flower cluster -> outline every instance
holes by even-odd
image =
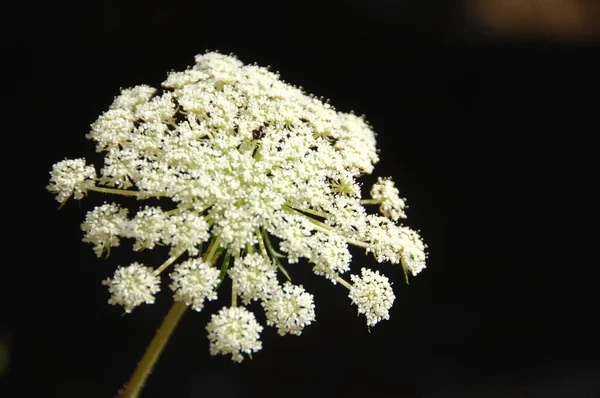
[[[359,176],[371,173],[379,159],[374,132],[361,116],[337,111],[327,103],[279,79],[279,75],[256,65],[245,65],[235,57],[211,52],[195,57],[195,64],[187,70],[169,73],[160,90],[144,85],[122,90],[107,110],[93,123],[87,137],[95,142],[97,151],[104,154],[104,163],[98,168],[87,164],[85,159],[63,160],[52,167],[48,188],[62,205],[70,198],[79,199],[92,192],[158,200],[160,206],[142,206],[135,212],[116,203],[104,203],[88,213],[83,223],[84,241],[92,244],[98,257],[127,240],[132,240],[133,251],[150,250],[159,245],[171,248],[165,261],[152,268],[137,263],[117,269],[115,276],[104,281],[111,295],[109,303],[123,306],[127,313],[142,303],[152,303],[159,288],[159,275],[170,267],[172,297],[200,312],[208,301],[215,300],[226,276],[231,280],[231,304],[214,315],[207,328],[211,354],[230,354],[235,362],[261,349],[260,336],[262,328],[247,307],[257,301],[262,306],[267,325],[275,327],[279,334],[299,334],[316,319],[313,297],[304,287],[292,284],[286,265],[308,261],[314,273],[349,289],[349,297],[371,326],[388,317],[395,297],[386,276],[363,269],[360,277],[351,274],[350,282],[342,277],[351,270],[351,246],[362,248],[380,262],[400,263],[406,274],[417,275],[425,266],[426,248],[418,233],[397,222],[406,217],[404,200],[390,178],[381,178],[372,186],[370,198],[362,198]],[[366,210],[369,205],[379,206],[379,215]]]
[[[366,268],[361,268],[361,276],[351,275],[351,279],[353,284],[350,290],[349,296],[353,302],[358,306],[358,312],[366,316],[368,325],[372,326],[382,320],[389,319],[389,310],[393,304],[395,297],[390,283],[386,277]]]
[[[143,266],[143,264],[135,262],[126,267],[118,267],[113,278],[106,279],[102,283],[109,287],[109,291],[112,295],[108,302],[112,304],[122,305],[127,313],[131,312],[133,308],[143,303],[152,304],[155,300],[154,294],[160,291],[160,280],[152,268]]]

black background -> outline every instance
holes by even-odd
[[[298,266],[289,269],[296,281],[315,294],[317,321],[300,336],[279,337],[271,327],[262,332],[263,350],[238,366],[224,356],[210,357],[204,328],[209,315],[226,303],[211,302],[202,313],[187,313],[142,392],[143,397],[369,396],[382,397],[600,397],[600,358],[595,225],[591,217],[596,201],[599,119],[598,42],[484,34],[471,23],[461,2],[312,1],[286,4],[242,3],[113,2],[22,4],[17,12],[5,14],[9,55],[5,80],[14,109],[5,115],[4,180],[4,242],[2,339],[13,359],[2,383],[2,396],[71,397],[111,397],[127,379],[171,303],[166,285],[154,306],[143,306],[127,317],[106,302],[109,293],[99,283],[130,257],[127,243],[113,252],[108,260],[97,259],[89,246],[81,242],[80,226],[86,211],[107,198],[96,195],[82,202],[73,201],[60,210],[46,187],[50,166],[61,159],[94,155],[94,144],[84,138],[90,124],[108,107],[120,88],[141,84],[159,85],[169,70],[181,70],[192,64],[194,55],[210,50],[236,54],[243,62],[269,65],[287,81],[330,100],[339,110],[364,114],[376,131],[382,159],[374,175],[392,175],[409,204],[407,225],[420,230],[429,248],[428,268],[406,286],[400,269],[355,254],[355,268],[365,265],[384,271],[395,283],[396,300],[389,319],[368,331],[363,317],[357,317],[342,286],[334,286]],[[143,257],[147,264],[160,264],[158,253]]]

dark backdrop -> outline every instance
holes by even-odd
[[[378,264],[356,253],[355,268],[362,263],[384,271],[395,283],[396,300],[389,319],[368,331],[363,317],[357,317],[343,289],[294,267],[289,271],[315,295],[317,319],[301,336],[280,337],[269,327],[263,334],[263,350],[241,364],[233,365],[227,356],[210,357],[204,329],[208,316],[224,303],[210,303],[202,313],[187,313],[145,388],[142,397],[370,396],[377,397],[600,397],[600,357],[595,226],[592,216],[596,201],[599,119],[598,41],[535,35],[495,35],[477,28],[460,2],[308,1],[285,4],[213,2],[74,2],[25,4],[4,16],[8,25],[5,82],[13,109],[5,115],[7,143],[4,149],[4,229],[5,257],[2,276],[5,309],[0,320],[3,348],[11,354],[4,371],[1,396],[72,397],[111,397],[127,379],[172,301],[165,286],[155,305],[143,306],[127,317],[106,302],[108,295],[101,283],[127,255],[127,245],[115,250],[108,260],[97,260],[89,245],[82,243],[80,227],[86,211],[106,198],[96,196],[60,209],[45,187],[52,164],[66,157],[92,156],[94,144],[84,138],[90,123],[107,108],[120,88],[141,84],[159,85],[169,70],[180,70],[192,64],[194,55],[209,50],[236,54],[243,62],[272,66],[285,80],[331,100],[337,109],[365,114],[377,133],[382,159],[374,175],[392,175],[409,204],[407,224],[421,232],[429,247],[428,268],[406,286],[400,268]]]

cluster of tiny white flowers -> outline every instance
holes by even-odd
[[[164,238],[164,243],[172,248],[170,254],[173,255],[175,253],[187,250],[191,256],[195,256],[199,254],[198,245],[208,240],[211,237],[208,231],[209,226],[204,217],[192,212],[187,211],[170,217],[168,226],[171,231]]]
[[[315,320],[315,316],[313,295],[305,291],[303,286],[293,285],[287,280],[284,285],[277,290],[268,300],[263,301],[268,326],[275,326],[278,330],[278,334],[282,336],[286,334],[300,335],[304,327],[311,324]]]
[[[129,210],[120,207],[117,203],[106,203],[95,208],[86,215],[86,218],[81,227],[84,233],[83,241],[94,244],[94,251],[99,258],[105,250],[108,253],[111,247],[119,246],[120,242],[119,238],[122,234],[125,225],[128,221],[127,215]]]
[[[391,178],[380,178],[370,190],[371,198],[362,200],[360,176],[372,173],[379,159],[374,132],[362,117],[338,111],[327,103],[281,80],[278,74],[256,65],[245,65],[235,57],[211,52],[196,56],[194,65],[186,70],[169,73],[160,90],[144,85],[122,90],[109,107],[93,124],[86,137],[95,142],[96,150],[104,154],[104,162],[99,168],[86,164],[85,159],[63,160],[53,166],[47,188],[62,205],[70,198],[81,199],[92,192],[153,200],[161,205],[141,206],[136,212],[107,202],[89,212],[81,226],[85,242],[91,243],[98,257],[130,239],[134,252],[168,246],[168,258],[152,269],[136,263],[117,269],[113,278],[106,280],[111,296],[109,303],[122,305],[128,313],[141,303],[151,303],[159,289],[159,275],[169,267],[174,300],[199,311],[216,296],[226,276],[231,280],[232,304],[212,317],[208,329],[211,353],[231,354],[234,362],[261,348],[259,336],[262,329],[248,309],[236,306],[238,297],[245,306],[259,300],[264,310],[267,325],[275,327],[279,334],[298,334],[315,319],[313,296],[301,286],[291,284],[286,265],[309,261],[315,274],[350,289],[352,299],[371,326],[388,316],[394,297],[386,277],[363,270],[362,277],[350,276],[351,283],[342,278],[352,270],[350,246],[361,247],[378,261],[401,265],[406,274],[416,275],[425,267],[426,247],[418,233],[397,222],[405,217],[406,206]],[[366,211],[368,205],[378,205],[380,214]]]
[[[370,215],[366,217],[369,226],[366,238],[370,245],[366,250],[373,253],[378,262],[390,262],[394,264],[401,263],[405,271],[410,272],[414,277],[426,267],[426,246],[421,239],[418,233],[406,227],[396,225],[386,218],[374,215]]]
[[[259,339],[263,328],[257,321],[253,313],[249,311],[244,307],[232,307],[221,309],[217,314],[213,314],[211,319],[206,328],[210,345],[210,351],[211,355],[223,354],[224,355],[231,354],[233,362],[242,362],[243,358],[242,353],[249,354],[259,351],[262,347],[262,343]]]
[[[235,259],[233,268],[229,269],[228,273],[232,281],[232,286],[234,293],[240,296],[245,304],[249,304],[252,301],[268,299],[278,288],[277,273],[277,269],[272,262],[261,255],[257,253],[251,253],[242,258],[239,257]]]
[[[380,275],[378,271],[373,272],[371,269],[361,268],[361,276],[351,275],[351,279],[353,283],[351,290],[350,288],[349,296],[354,304],[358,306],[358,312],[365,315],[369,326],[373,326],[380,321],[389,319],[389,310],[392,306],[395,298],[391,285],[387,277]]]
[[[326,234],[322,232],[318,232],[307,239],[308,245],[312,249],[309,259],[314,265],[313,272],[317,275],[324,276],[329,279],[335,284],[337,278],[340,274],[344,273],[350,269],[351,254],[348,249],[348,245],[342,236],[334,234]]]
[[[150,304],[154,303],[155,299],[154,294],[160,291],[160,280],[159,276],[155,274],[151,268],[137,262],[135,262],[126,267],[118,267],[112,279],[110,277],[101,283],[108,286],[111,297],[108,302],[110,304],[123,306],[126,312],[129,313],[137,306],[143,303]]]
[[[404,210],[407,207],[404,199],[399,197],[399,191],[396,187],[394,182],[389,178],[380,178],[372,187],[370,192],[373,199],[377,200],[381,200],[380,211],[385,216],[390,218],[395,221],[397,221],[401,218],[407,218],[406,214]]]
[[[147,206],[138,212],[135,216],[125,227],[125,235],[136,240],[133,246],[133,250],[138,251],[146,249],[152,249],[163,240],[167,230],[168,220],[166,215],[161,208]]]
[[[86,165],[84,158],[78,159],[66,159],[53,165],[52,172],[52,178],[47,188],[51,192],[56,194],[56,200],[62,204],[71,196],[78,200],[82,199],[89,188],[95,186],[96,172],[93,166]]]
[[[174,292],[174,300],[183,302],[194,310],[199,311],[203,310],[205,300],[217,300],[217,295],[216,288],[219,282],[220,271],[213,266],[199,259],[190,259],[175,266],[175,271],[169,275],[173,283],[169,286]]]
[[[425,252],[426,246],[423,242],[418,233],[407,228],[401,228],[401,235],[401,262],[405,270],[410,272],[414,277],[425,268],[426,256]]]

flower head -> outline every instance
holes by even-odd
[[[257,322],[253,313],[249,311],[244,307],[225,307],[218,312],[218,314],[213,314],[211,319],[206,328],[210,345],[210,351],[211,355],[223,354],[224,355],[231,354],[233,362],[242,362],[243,358],[243,354],[250,354],[258,351],[262,348],[262,344],[259,338],[263,328]]]
[[[107,253],[111,247],[119,246],[120,242],[119,238],[123,235],[123,231],[128,221],[127,216],[128,210],[115,203],[106,203],[95,208],[86,215],[86,218],[81,227],[85,234],[83,241],[94,244],[94,251],[99,258],[106,249]]]
[[[411,273],[414,277],[426,267],[426,258],[427,256],[425,252],[426,246],[423,242],[418,233],[408,228],[401,228],[401,237],[402,241],[401,246],[402,247],[400,255],[402,265],[406,271]]]
[[[327,234],[322,232],[318,232],[307,239],[310,249],[309,260],[314,264],[313,271],[316,275],[324,276],[329,279],[335,284],[337,276],[349,270],[350,268],[351,255],[348,249],[348,245],[343,236],[334,234]]]
[[[136,239],[132,250],[137,251],[145,249],[153,249],[158,244],[165,241],[170,226],[168,218],[166,214],[161,208],[147,206],[138,212],[135,216],[125,227],[125,231],[126,237]]]
[[[381,176],[373,186],[370,193],[373,199],[382,201],[379,210],[384,216],[388,217],[394,221],[397,221],[401,218],[407,218],[404,210],[406,207],[405,199],[400,198],[398,189],[395,187],[395,183],[389,178],[381,178]]]
[[[108,302],[110,304],[123,306],[126,312],[130,313],[132,309],[144,303],[149,304],[154,303],[155,299],[154,294],[160,291],[160,280],[159,276],[155,274],[152,268],[143,266],[143,264],[135,262],[126,267],[118,267],[112,279],[108,278],[101,283],[108,286],[111,297]]]
[[[377,271],[373,271],[366,268],[361,268],[361,276],[351,275],[351,279],[353,283],[351,290],[350,288],[349,296],[354,304],[358,306],[358,312],[365,315],[369,326],[373,326],[380,321],[389,319],[389,310],[392,306],[395,298],[389,279]]]
[[[371,198],[362,199],[360,176],[372,173],[379,159],[374,130],[362,116],[340,111],[318,98],[281,80],[279,74],[257,65],[246,65],[233,56],[210,52],[195,57],[193,67],[169,73],[159,89],[141,85],[123,90],[91,126],[87,136],[104,157],[101,168],[86,164],[84,159],[65,160],[54,164],[47,189],[63,204],[70,197],[79,200],[90,193],[120,195],[141,201],[152,200],[152,205],[122,207],[116,203],[105,203],[88,212],[81,226],[85,242],[90,242],[98,257],[129,239],[135,252],[166,246],[165,257],[154,269],[134,263],[127,267],[118,267],[113,278],[104,281],[111,294],[110,303],[124,306],[127,313],[142,303],[151,303],[159,289],[159,274],[172,267],[169,273],[174,299],[200,312],[207,301],[217,299],[217,289],[230,288],[231,305],[214,314],[207,327],[211,353],[231,355],[236,362],[261,349],[259,335],[262,329],[251,312],[237,305],[238,300],[247,305],[259,300],[265,312],[266,323],[282,334],[298,335],[315,320],[314,297],[301,286],[290,283],[292,274],[307,261],[315,274],[350,289],[350,297],[371,326],[388,317],[394,298],[388,278],[363,268],[360,276],[351,275],[352,284],[342,278],[351,270],[352,246],[373,254],[376,261],[400,264],[406,274],[416,275],[425,268],[426,247],[418,233],[397,222],[406,217],[406,204],[391,178],[379,178],[370,190]],[[381,215],[374,214],[367,206],[378,205]]]
[[[234,293],[240,296],[245,304],[249,304],[251,301],[268,299],[278,288],[277,275],[277,269],[270,259],[269,261],[263,256],[257,253],[250,253],[245,256],[236,258],[234,262],[234,267],[229,269],[228,273],[232,281]]]
[[[50,182],[47,188],[49,191],[56,194],[56,200],[61,203],[65,202],[68,198],[72,196],[76,199],[82,199],[87,192],[87,190],[95,185],[96,172],[93,166],[87,166],[84,158],[78,159],[66,159],[53,165],[52,170],[50,173],[51,177]]]
[[[296,335],[300,335],[304,327],[310,325],[315,319],[313,295],[306,292],[302,286],[293,285],[287,280],[284,285],[280,288],[267,300],[263,301],[263,305],[267,320],[267,325],[277,327],[279,335],[291,334]]]
[[[172,282],[170,287],[174,292],[174,300],[183,302],[196,311],[201,311],[204,305],[204,300],[217,300],[216,288],[219,282],[220,271],[213,266],[199,259],[190,259],[175,266],[175,271],[170,274]]]
[[[198,255],[198,246],[209,239],[210,235],[208,231],[209,225],[203,216],[199,215],[193,211],[184,211],[169,217],[166,221],[164,236],[163,240],[165,244],[171,246],[171,254],[187,250],[192,255]]]

